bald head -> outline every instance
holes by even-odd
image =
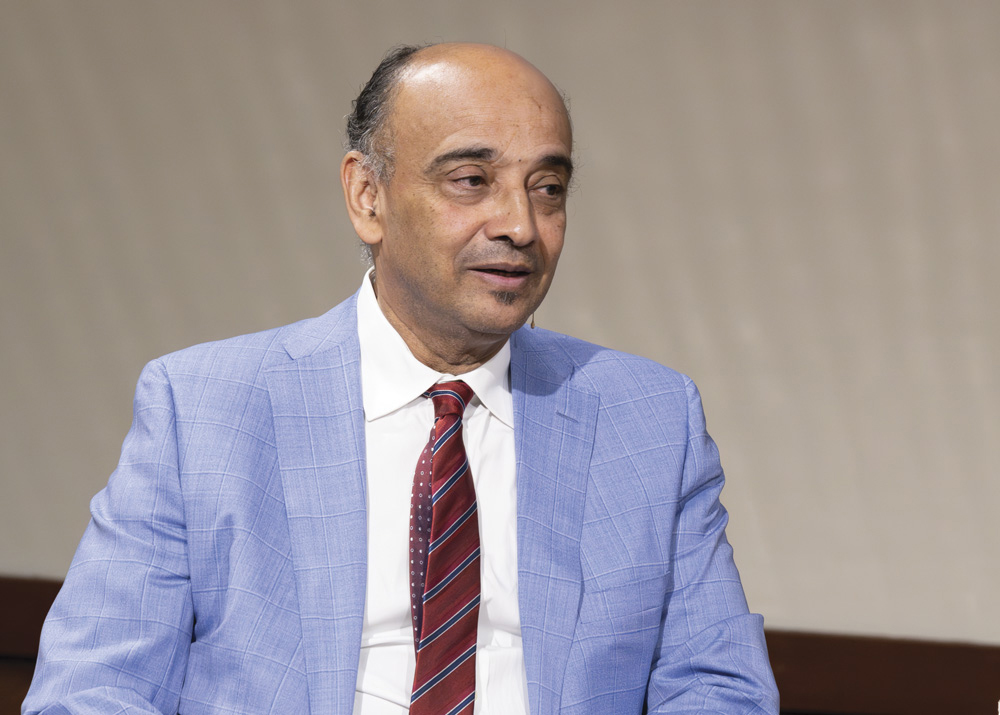
[[[395,152],[392,116],[397,96],[406,84],[421,90],[424,94],[461,92],[463,88],[502,88],[515,92],[522,90],[549,103],[561,113],[568,128],[571,124],[564,97],[541,72],[523,58],[508,50],[490,45],[470,43],[443,43],[429,46],[400,46],[387,53],[353,104],[353,111],[347,118],[347,149],[360,152],[365,158],[365,164],[377,180],[386,181],[391,177]]]

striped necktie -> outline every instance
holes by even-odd
[[[475,491],[462,437],[462,415],[474,391],[463,381],[439,383],[423,395],[433,399],[435,420],[430,439],[419,459],[414,478],[410,520],[411,602],[416,652],[416,664],[410,709],[410,715],[471,715],[475,696],[475,661],[480,593],[480,546]]]

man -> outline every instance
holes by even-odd
[[[386,57],[356,102],[342,176],[350,219],[374,259],[374,271],[354,297],[321,317],[264,333],[199,346],[153,361],[139,378],[133,423],[117,471],[92,504],[93,518],[43,632],[39,665],[23,712],[344,713],[618,713],[663,712],[775,713],[778,706],[758,616],[749,614],[725,536],[726,513],[717,500],[724,478],[691,380],[651,362],[524,325],[550,286],[563,243],[572,141],[568,115],[559,93],[539,71],[511,52],[488,46],[460,44],[400,49]]]

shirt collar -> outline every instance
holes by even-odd
[[[420,397],[429,387],[442,380],[461,379],[471,386],[479,400],[492,414],[509,427],[513,429],[513,405],[509,379],[510,345],[508,340],[496,355],[476,369],[457,377],[436,371],[417,360],[384,315],[378,305],[370,277],[373,270],[369,269],[363,280],[357,302],[358,333],[360,346],[362,390],[365,419],[370,422],[397,410]]]

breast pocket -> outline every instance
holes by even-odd
[[[658,628],[664,603],[666,576],[657,576],[638,581],[625,583],[605,588],[583,591],[579,619],[580,625],[595,626],[595,630],[600,630],[599,625],[603,623],[613,634],[624,635],[632,632]]]

